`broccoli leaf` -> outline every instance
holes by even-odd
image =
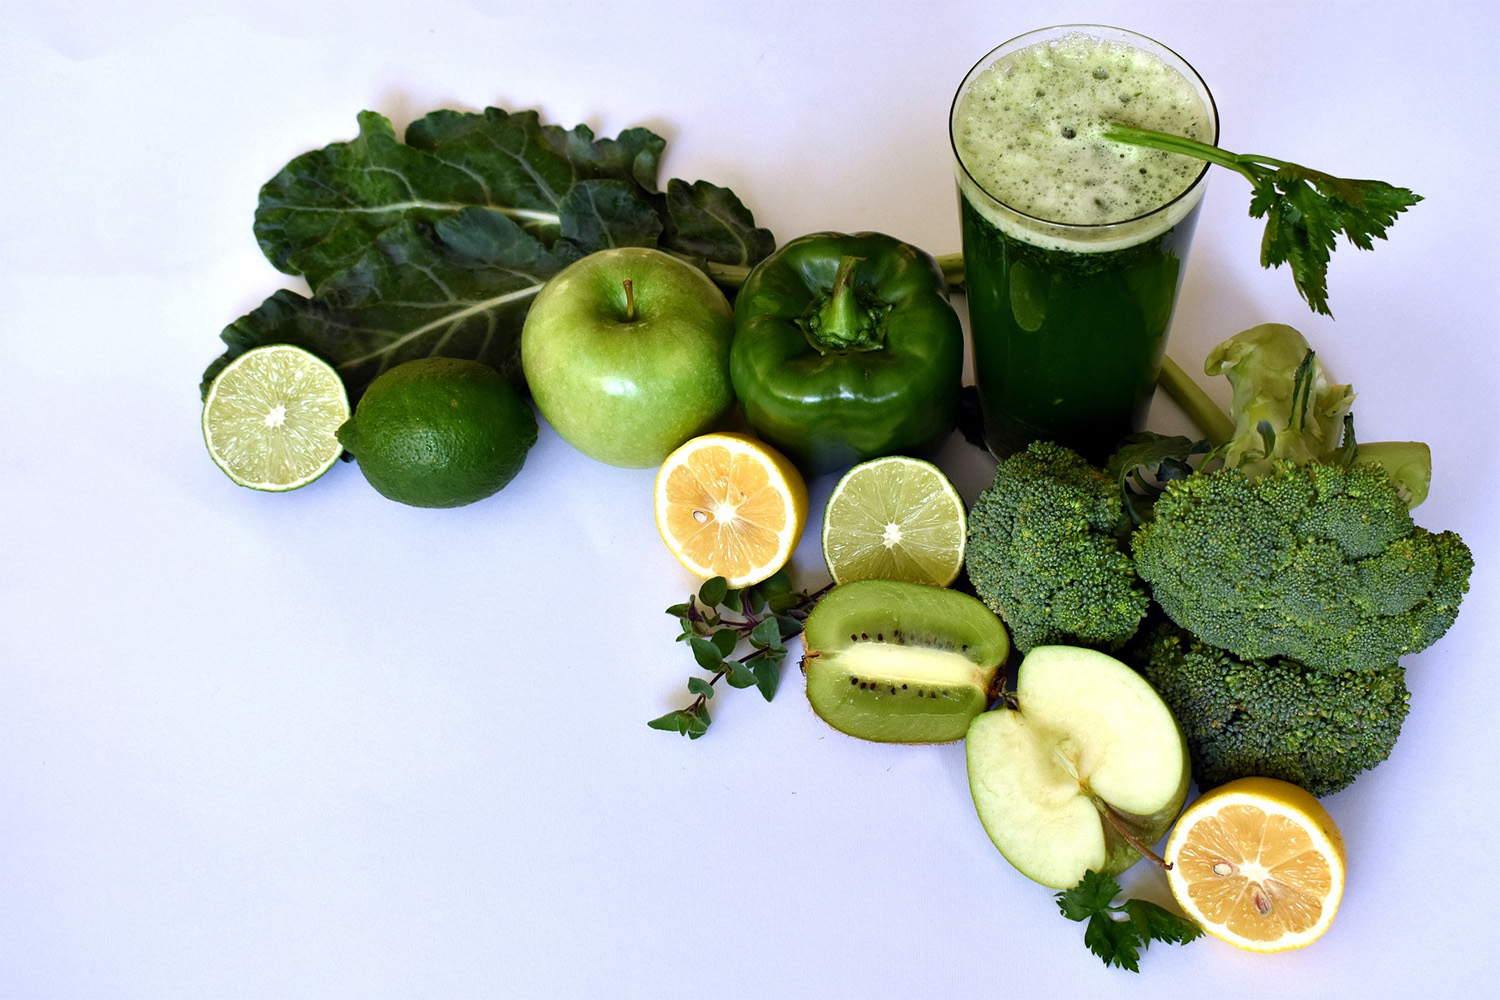
[[[1141,432],[1126,437],[1106,462],[1106,472],[1120,484],[1123,507],[1133,525],[1140,525],[1149,519],[1151,506],[1164,490],[1166,483],[1184,478],[1195,471],[1189,460],[1208,451],[1208,442],[1195,441],[1184,436],[1167,436],[1151,432]]]
[[[731,192],[706,182],[669,181],[663,193],[656,183],[664,139],[641,127],[601,140],[582,124],[570,130],[542,124],[536,113],[487,109],[481,114],[439,110],[411,124],[402,143],[387,118],[370,111],[359,114],[359,136],[298,156],[262,188],[254,229],[261,248],[275,268],[307,279],[311,296],[284,289],[223,331],[227,351],[204,373],[204,388],[224,365],[244,351],[269,342],[295,342],[336,366],[354,398],[381,371],[408,359],[433,355],[474,358],[494,366],[520,386],[519,333],[531,300],[550,276],[589,252],[616,246],[655,246],[706,268],[712,263],[750,267],[774,248],[774,239]]]

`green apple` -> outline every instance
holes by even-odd
[[[1165,834],[1185,803],[1190,781],[1190,763],[1180,726],[1156,692],[1132,668],[1101,652],[1070,646],[1033,647],[1018,668],[1015,688],[998,708],[975,718],[966,735],[966,757],[970,788],[981,823],[1004,857],[1028,878],[1057,889],[1073,888],[1090,869],[1113,877],[1142,858],[1134,843],[1149,848]]]
[[[729,351],[734,329],[733,312],[724,294],[700,269],[660,250],[631,247],[602,250],[578,260],[550,279],[530,307],[522,332],[521,356],[524,375],[539,412],[564,440],[594,459],[615,466],[639,468],[658,466],[678,445],[717,424],[734,401],[729,374]]]

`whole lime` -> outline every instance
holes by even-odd
[[[353,416],[336,431],[339,442],[355,457],[364,476],[379,493],[393,500],[417,507],[457,507],[490,497],[516,476],[537,436],[536,417],[530,405],[503,376],[489,366],[473,360],[433,357],[409,361],[391,368],[372,381],[357,404]]]

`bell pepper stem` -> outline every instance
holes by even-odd
[[[880,346],[876,317],[859,301],[854,280],[856,269],[863,259],[852,255],[843,255],[840,259],[833,283],[827,297],[810,319],[808,335],[814,346],[824,353],[831,351],[868,350]]]

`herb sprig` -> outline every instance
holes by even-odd
[[[1249,180],[1253,188],[1250,216],[1267,219],[1260,252],[1262,266],[1272,268],[1288,263],[1298,290],[1313,312],[1333,316],[1328,306],[1327,266],[1340,233],[1359,249],[1372,250],[1374,238],[1386,239],[1386,232],[1399,214],[1423,199],[1410,190],[1381,181],[1340,178],[1296,164],[1256,154],[1237,154],[1185,137],[1112,122],[1103,134],[1105,139],[1178,153],[1234,170]]]
[[[816,592],[794,591],[786,572],[779,572],[761,583],[744,589],[730,589],[724,577],[708,579],[688,601],[665,609],[666,613],[678,619],[682,629],[676,641],[688,643],[699,667],[711,674],[707,679],[696,675],[689,678],[687,687],[694,700],[687,706],[648,722],[652,728],[677,732],[694,740],[705,734],[712,720],[706,703],[714,695],[714,687],[722,678],[733,688],[757,688],[768,702],[775,696],[787,650],[783,643],[801,633],[808,613],[827,588]],[[750,649],[736,655],[745,644]]]
[[[1131,898],[1120,904],[1112,903],[1122,890],[1116,880],[1090,869],[1076,887],[1055,894],[1061,912],[1069,919],[1086,923],[1084,943],[1108,965],[1139,973],[1139,955],[1153,941],[1182,944],[1202,936],[1203,931],[1197,924],[1149,901]]]

